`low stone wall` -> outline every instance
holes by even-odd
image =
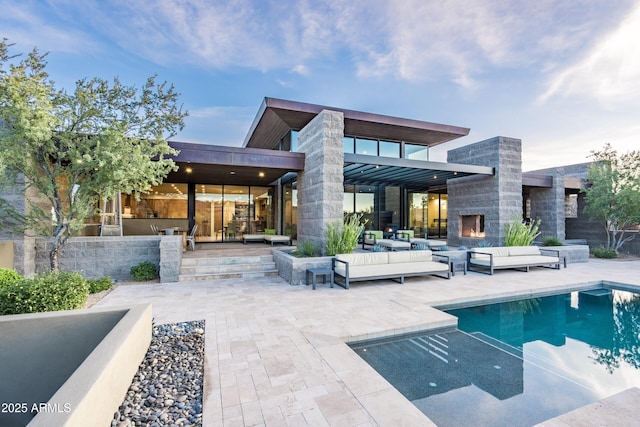
[[[273,256],[280,276],[285,280],[292,285],[306,285],[306,270],[309,268],[331,268],[331,261],[333,257],[321,257],[299,258],[295,257],[285,250],[272,250]]]
[[[182,254],[182,236],[114,236],[92,237],[73,237],[67,241],[59,256],[59,266],[62,271],[76,271],[88,278],[99,278],[108,276],[116,280],[132,280],[130,273],[131,267],[145,261],[150,261],[159,267],[160,276],[162,282],[177,281]],[[36,253],[35,258],[36,272],[41,273],[49,271],[49,255],[51,244],[47,239],[37,239],[36,244]]]
[[[561,256],[564,256],[568,264],[584,262],[589,262],[589,245],[580,245],[576,244],[574,245],[552,246],[540,247],[543,249],[555,250],[559,251]]]

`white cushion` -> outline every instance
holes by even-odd
[[[540,255],[540,252],[539,247],[535,246],[515,246],[511,247],[508,247],[509,251],[509,256],[513,256],[534,255]]]
[[[290,236],[278,235],[264,235],[264,240],[270,242],[286,242],[290,241]]]
[[[264,240],[265,236],[264,234],[245,234],[242,236],[243,240]]]
[[[470,249],[471,254],[471,258],[489,259],[489,256],[484,253],[491,254],[495,257],[505,257],[509,256],[509,247],[484,247],[482,248],[474,248]]]
[[[430,250],[418,251],[413,251],[389,252],[388,255],[390,264],[398,263],[419,262],[432,262],[432,253]]]
[[[389,270],[388,264],[384,263],[385,264],[357,265],[349,265],[349,278],[358,278],[378,276],[384,276],[392,274]],[[345,277],[346,273],[345,265],[340,263],[336,263],[335,269],[335,273],[341,276]]]
[[[340,254],[335,255],[336,259],[344,261],[349,262],[350,266],[362,265],[387,264],[388,262],[388,252],[372,252],[366,253],[362,253]],[[336,263],[336,269],[338,265],[339,266],[344,266],[340,263]]]

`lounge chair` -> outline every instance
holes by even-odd
[[[369,230],[363,232],[362,248],[367,250],[367,246],[371,247],[377,244],[377,241],[383,239],[383,232],[381,231]]]

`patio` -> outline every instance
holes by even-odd
[[[431,278],[409,278],[403,286],[390,281],[363,282],[353,286],[349,291],[320,284],[315,292],[305,286],[291,286],[279,277],[244,280],[231,279],[214,281],[119,286],[95,306],[100,307],[125,305],[132,302],[152,304],[155,323],[165,323],[206,319],[206,350],[204,400],[204,425],[314,425],[366,426],[385,425],[430,425],[429,420],[344,344],[346,342],[450,325],[454,319],[430,306],[464,301],[569,289],[599,282],[603,280],[639,285],[640,260],[591,260],[587,263],[575,264],[561,270],[535,269],[528,273],[506,270],[491,276],[474,273],[453,276],[450,281]],[[605,406],[598,406],[596,419],[592,405],[570,414],[574,424],[601,424],[604,419],[615,420],[616,424],[640,415],[636,404],[619,404],[613,413]],[[567,425],[558,419],[544,423],[548,425]]]

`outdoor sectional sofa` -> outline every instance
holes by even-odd
[[[491,274],[492,275],[495,269],[508,269],[523,268],[528,272],[530,267],[539,266],[560,269],[560,262],[564,262],[566,268],[566,260],[561,259],[559,251],[546,248],[542,249],[536,246],[514,246],[510,247],[495,247],[473,248],[468,251],[467,256],[467,265],[468,271],[473,271]]]
[[[336,284],[348,289],[351,282],[381,279],[397,279],[400,283],[404,283],[404,278],[412,276],[435,275],[449,279],[451,276],[449,258],[443,255],[434,254],[429,250],[421,251],[380,252],[364,253],[338,254],[331,260]],[[341,277],[342,285],[337,279]]]

